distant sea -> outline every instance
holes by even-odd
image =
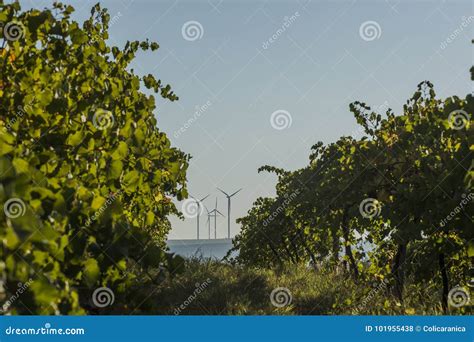
[[[223,258],[232,247],[232,239],[218,239],[204,240],[188,239],[186,240],[168,240],[167,244],[171,252],[187,258],[194,257],[210,258],[219,260]]]

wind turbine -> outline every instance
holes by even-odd
[[[207,212],[207,216],[208,232],[208,238],[210,241],[211,237],[211,218],[216,215],[214,214],[213,216],[212,211],[209,211],[207,207],[204,205],[205,208]]]
[[[227,197],[228,203],[228,237],[230,240],[230,223],[231,205],[231,197],[235,195],[242,190],[242,188],[236,191],[230,195],[225,192],[219,188],[216,188],[220,191]]]
[[[199,240],[199,223],[200,219],[201,203],[202,202],[210,196],[210,194],[209,194],[203,198],[199,200],[193,197],[194,196],[189,196],[194,200],[197,205],[197,240]]]
[[[221,215],[221,216],[225,217],[219,210],[218,212],[217,205],[217,199],[216,197],[215,208],[209,213],[213,213],[214,220],[215,236],[215,240],[217,237],[217,214]]]

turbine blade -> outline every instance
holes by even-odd
[[[221,216],[225,217],[220,211],[216,210],[216,212],[220,214]]]
[[[241,188],[229,196],[230,197],[234,196],[236,194],[242,190],[244,188]]]
[[[229,197],[229,195],[224,191],[219,188],[216,188],[226,196]]]
[[[203,198],[200,200],[201,202],[208,198],[210,195],[209,193],[208,195]]]

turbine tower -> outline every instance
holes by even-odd
[[[214,218],[215,239],[217,238],[217,214],[221,215],[221,216],[225,217],[217,208],[217,199],[216,197],[215,208],[210,212]]]
[[[209,211],[207,207],[204,205],[205,208],[207,212],[207,222],[206,222],[208,226],[208,238],[210,241],[211,237],[211,218],[216,215],[211,213],[214,211]]]
[[[235,195],[242,190],[242,188],[236,191],[230,195],[225,192],[219,188],[216,188],[220,191],[227,197],[228,203],[228,237],[230,240],[230,229],[231,205],[231,197]]]
[[[197,240],[199,240],[199,230],[200,232],[199,226],[200,220],[201,202],[202,202],[211,195],[209,194],[203,198],[199,200],[195,198],[192,196],[190,196],[195,202],[197,206]]]

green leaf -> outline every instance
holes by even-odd
[[[14,147],[6,142],[4,140],[0,139],[0,157],[13,151],[14,149]]]
[[[100,196],[95,196],[91,204],[91,208],[93,211],[97,211],[98,210],[102,207],[106,200],[104,197]]]
[[[152,211],[148,211],[148,212],[146,216],[146,224],[148,225],[152,225],[154,223],[155,217],[154,213]]]
[[[34,279],[29,288],[33,291],[36,302],[40,305],[48,306],[58,301],[58,290],[54,286],[47,282],[45,277],[41,277]]]
[[[29,169],[29,165],[27,161],[23,159],[19,158],[14,158],[13,161],[13,165],[17,173],[28,173]]]
[[[92,258],[88,258],[84,263],[83,275],[83,279],[88,287],[92,287],[97,281],[99,277],[100,273],[100,269],[97,260]]]
[[[134,171],[129,172],[123,177],[122,184],[124,186],[126,193],[130,193],[134,191],[138,188],[140,181],[140,176],[138,172],[139,171],[132,170]]]
[[[109,173],[109,177],[112,179],[118,179],[122,173],[123,165],[122,161],[118,160],[113,160],[110,166]]]
[[[86,34],[80,29],[76,29],[72,31],[71,32],[71,40],[74,44],[79,45],[87,42],[88,40],[88,38]]]
[[[122,141],[120,141],[118,146],[112,154],[112,159],[117,160],[121,160],[125,159],[128,154],[128,147],[126,143]]]
[[[474,241],[470,241],[468,247],[468,257],[472,258],[473,256],[474,258]]]
[[[80,131],[75,132],[72,134],[68,136],[66,143],[71,146],[76,146],[80,144],[84,138],[82,131],[78,130]]]

